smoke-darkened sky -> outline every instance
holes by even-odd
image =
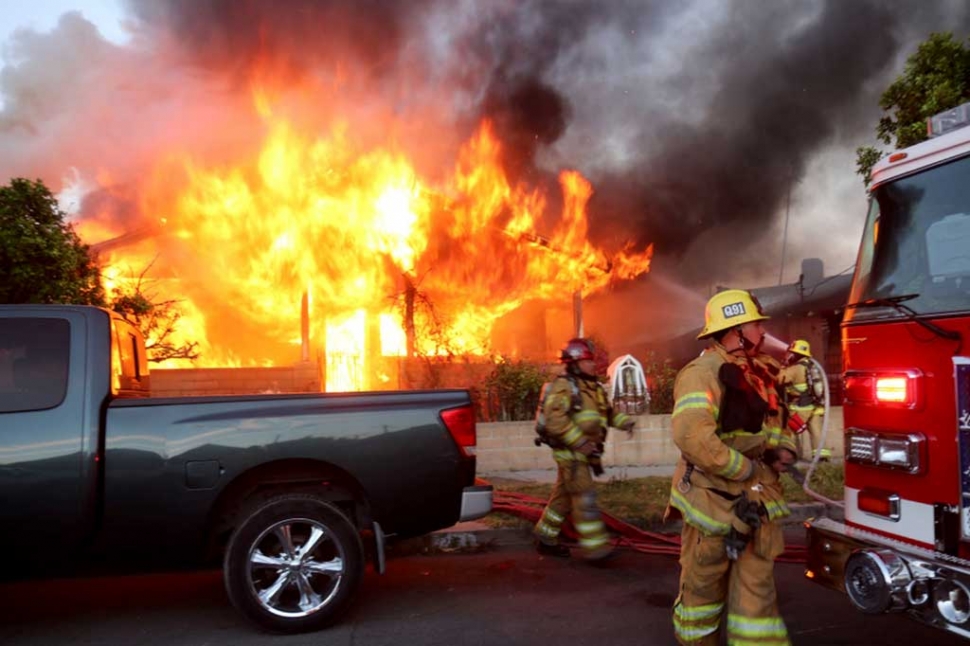
[[[128,41],[110,42],[80,13],[65,14],[50,33],[21,29],[4,43],[0,76],[0,182],[16,176],[41,177],[55,188],[111,185],[117,218],[134,217],[138,207],[124,189],[175,142],[193,154],[218,158],[249,147],[258,136],[244,113],[252,107],[246,90],[255,75],[312,87],[320,99],[309,109],[296,96],[279,98],[296,119],[312,125],[335,113],[345,114],[365,142],[392,138],[413,150],[427,173],[447,172],[439,166],[487,115],[507,146],[506,167],[518,179],[556,191],[556,175],[562,168],[576,168],[592,181],[591,236],[601,244],[616,246],[627,240],[655,245],[654,269],[686,285],[767,284],[778,281],[786,212],[789,216],[784,279],[795,280],[802,257],[821,257],[832,274],[853,263],[865,209],[864,190],[854,167],[854,148],[873,143],[879,96],[920,42],[935,31],[953,31],[961,40],[970,34],[970,6],[962,0],[781,0],[601,1],[419,0],[414,2],[289,0],[283,4],[254,0],[130,0],[125,4]],[[105,195],[91,195],[81,209],[105,208]]]

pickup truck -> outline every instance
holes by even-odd
[[[416,536],[488,514],[492,505],[492,487],[475,483],[476,424],[467,390],[153,398],[143,338],[135,326],[115,312],[95,307],[50,305],[0,305],[0,547],[10,560],[22,565],[60,563],[205,566],[221,562],[227,595],[235,607],[258,626],[277,633],[316,630],[335,620],[356,593],[367,561],[383,573],[385,539]]]

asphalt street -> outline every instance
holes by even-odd
[[[0,585],[0,642],[6,646],[68,644],[181,645],[199,646],[265,644],[350,646],[363,645],[440,644],[506,646],[558,643],[579,646],[674,644],[669,614],[677,585],[678,568],[676,558],[623,551],[605,567],[593,567],[577,559],[563,560],[538,556],[523,538],[501,541],[473,553],[392,554],[385,576],[368,571],[357,601],[339,624],[319,633],[293,636],[266,635],[251,628],[229,606],[218,571],[10,583]],[[800,564],[778,564],[777,573],[780,605],[794,644],[879,644],[883,646],[910,646],[919,642],[947,646],[966,643],[954,636],[916,623],[902,616],[865,616],[854,610],[843,596],[805,581]]]

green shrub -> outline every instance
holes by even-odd
[[[500,357],[495,366],[480,385],[474,389],[478,405],[480,419],[487,422],[498,421],[522,421],[534,419],[541,388],[549,377],[547,367],[538,363],[520,360],[512,360]]]
[[[672,414],[674,402],[673,393],[674,382],[678,372],[669,359],[660,360],[654,352],[650,352],[643,367],[647,382],[648,391],[650,395],[650,404],[649,413],[654,414]]]

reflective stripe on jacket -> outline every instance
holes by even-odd
[[[560,442],[567,448],[554,450],[554,456],[557,461],[572,459],[587,462],[586,456],[573,450],[588,441],[601,444],[605,439],[607,426],[621,427],[629,422],[631,418],[625,413],[613,411],[609,404],[605,390],[597,381],[580,378],[574,379],[579,389],[580,410],[573,410],[573,388],[569,378],[562,375],[549,384],[544,406],[545,423],[547,434]]]
[[[807,418],[807,414],[814,412],[817,406],[815,399],[808,386],[808,360],[802,360],[784,368],[779,377],[779,382],[784,388],[789,410],[801,413],[803,418]]]
[[[764,503],[769,518],[777,518],[791,513],[784,501],[777,475],[757,460],[766,446],[794,446],[793,440],[788,440],[781,428],[766,425],[757,433],[719,428],[719,404],[724,393],[724,386],[718,378],[719,369],[725,362],[744,363],[746,358],[731,355],[719,343],[714,345],[680,371],[676,379],[674,389],[674,410],[671,418],[673,439],[682,454],[674,474],[669,505],[680,512],[686,522],[708,535],[725,535],[735,518],[733,504],[743,491]],[[693,465],[689,489],[684,493],[677,488],[687,472],[687,462]],[[750,489],[759,483],[764,486]]]

